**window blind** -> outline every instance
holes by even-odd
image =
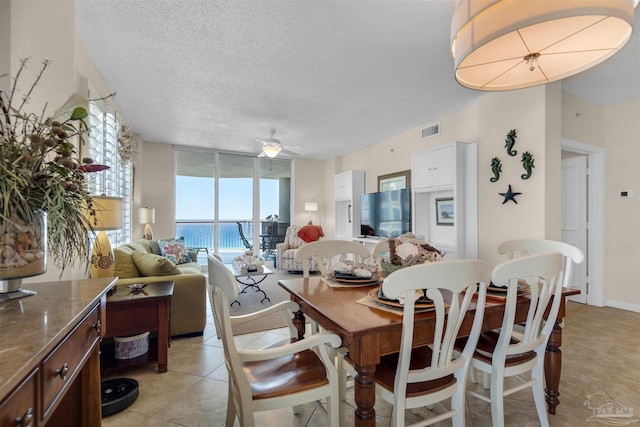
[[[123,207],[124,211],[123,228],[118,230],[108,231],[107,233],[112,244],[117,246],[131,241],[131,236],[133,169],[131,162],[123,161],[118,156],[118,131],[120,123],[113,107],[101,100],[92,99],[89,104],[89,123],[90,128],[88,150],[83,156],[92,158],[95,163],[110,166],[107,170],[88,174],[88,186],[91,194],[123,198]]]

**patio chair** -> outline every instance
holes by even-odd
[[[252,246],[251,242],[248,241],[244,234],[241,222],[237,221],[239,222],[236,222],[238,226],[238,230],[243,244],[247,250],[253,250],[253,246]]]
[[[256,319],[272,313],[281,312],[287,322],[292,339],[297,338],[297,331],[291,320],[293,312],[298,311],[298,305],[291,301],[285,301],[260,311],[242,316],[229,316],[229,301],[235,300],[238,296],[239,289],[233,274],[213,255],[208,255],[209,294],[213,312],[223,345],[229,385],[226,421],[226,426],[233,426],[237,417],[242,427],[251,427],[255,425],[254,412],[293,407],[296,414],[300,404],[327,398],[327,408],[329,419],[329,425],[337,427],[339,423],[339,404],[337,371],[328,354],[328,347],[338,347],[342,342],[337,335],[330,333],[317,334],[294,343],[288,339],[275,345],[259,350],[243,350],[236,348],[231,325]]]

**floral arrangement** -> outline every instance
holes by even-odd
[[[398,269],[427,262],[434,262],[442,260],[442,256],[440,251],[427,243],[419,240],[409,233],[395,238],[389,239],[389,250],[383,257],[381,261],[381,268],[387,276]]]
[[[60,119],[44,118],[46,106],[40,114],[24,111],[30,97],[50,62],[45,60],[31,85],[24,95],[19,95],[18,82],[28,65],[28,60],[22,60],[9,92],[0,92],[0,234],[0,263],[4,262],[2,269],[11,267],[14,259],[8,256],[22,249],[18,244],[19,231],[28,225],[38,222],[42,211],[47,214],[47,233],[48,251],[53,257],[57,266],[62,269],[79,259],[89,261],[89,251],[86,232],[92,230],[91,219],[84,214],[88,211],[93,213],[94,204],[87,190],[84,165],[92,163],[91,159],[80,160],[72,138],[79,138],[89,130],[84,121],[88,114],[85,108],[77,107],[66,117]],[[22,246],[23,251],[39,242],[25,241]]]
[[[261,270],[264,262],[260,257],[256,256],[250,251],[246,251],[242,256],[235,257],[233,261],[235,266],[239,272],[243,273]]]

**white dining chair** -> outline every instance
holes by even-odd
[[[397,270],[386,278],[382,286],[383,294],[392,300],[404,296],[401,345],[399,353],[383,356],[375,371],[376,387],[379,396],[393,404],[391,427],[405,426],[405,410],[433,405],[451,398],[450,409],[439,415],[417,422],[412,426],[427,426],[451,417],[454,426],[465,426],[465,392],[467,372],[482,325],[489,269],[487,263],[481,260],[464,259],[421,264]],[[433,301],[435,313],[434,340],[429,346],[413,348],[416,289],[426,289],[426,296]],[[461,352],[454,352],[454,344],[468,310],[475,310],[473,321],[466,345]],[[475,307],[470,307],[475,296]]]
[[[294,301],[284,301],[260,311],[240,316],[229,316],[229,303],[238,297],[239,290],[234,275],[213,255],[208,255],[209,294],[213,312],[223,345],[229,385],[226,421],[226,426],[233,426],[236,418],[242,427],[251,427],[255,425],[254,412],[293,407],[296,414],[300,404],[326,398],[330,426],[338,427],[340,421],[338,379],[338,374],[327,349],[340,347],[341,341],[337,335],[323,332],[293,343],[290,339],[259,350],[241,350],[236,347],[232,331],[232,325],[245,321],[254,320],[275,312],[282,312],[290,331],[290,338],[297,338],[297,331],[292,322],[292,314],[300,308]]]
[[[490,389],[490,396],[469,390],[468,393],[491,404],[493,426],[504,426],[504,397],[531,386],[540,424],[544,427],[549,425],[546,410],[544,390],[544,361],[546,346],[556,320],[562,297],[563,259],[561,253],[553,252],[531,255],[503,262],[493,269],[491,277],[492,284],[507,287],[506,306],[502,324],[499,331],[488,331],[481,334],[471,364],[471,368],[481,370],[485,376],[484,387]],[[519,299],[526,302],[527,315],[523,333],[514,335],[515,310]],[[520,380],[519,385],[506,389],[505,384],[505,377],[515,377]],[[517,298],[525,282],[528,287],[528,298]],[[461,349],[466,342],[464,338],[456,342],[457,349]],[[530,378],[526,378],[523,374],[530,373]]]
[[[507,254],[508,260],[523,256],[546,252],[558,252],[562,254],[564,258],[563,277],[563,287],[569,287],[573,264],[580,264],[584,261],[585,257],[582,251],[578,248],[566,242],[540,239],[515,239],[500,243],[497,249],[499,254]]]
[[[358,242],[347,240],[333,240],[329,239],[312,242],[304,245],[297,250],[294,261],[302,263],[303,267],[303,277],[309,277],[309,271],[310,259],[314,259],[323,277],[330,274],[332,267],[336,262],[348,260],[352,261],[355,265],[359,265],[363,263],[365,259],[371,256],[371,254],[366,246]]]
[[[330,239],[311,242],[299,248],[296,253],[295,258],[295,262],[302,263],[303,269],[303,277],[309,277],[309,269],[310,261],[313,259],[323,277],[329,276],[333,265],[339,261],[349,260],[356,265],[363,263],[365,259],[371,256],[368,248],[364,245],[355,241],[343,240],[332,240]],[[344,365],[344,359],[347,353],[346,348],[340,347],[335,351],[334,356],[336,367],[339,373],[339,390],[340,402],[345,399],[349,378],[355,374],[355,370],[349,365]],[[312,334],[318,333],[320,329],[317,323],[310,317],[310,328]]]

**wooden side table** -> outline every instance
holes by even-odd
[[[101,362],[103,371],[120,370],[151,363],[158,363],[158,373],[166,372],[168,365],[168,357],[170,317],[170,302],[174,286],[174,281],[146,283],[139,289],[140,285],[116,286],[114,291],[107,295],[106,312],[106,325],[105,338],[131,336],[147,332],[157,331],[157,337],[149,339],[149,351],[143,355],[130,359],[115,359],[113,344],[103,345]]]

